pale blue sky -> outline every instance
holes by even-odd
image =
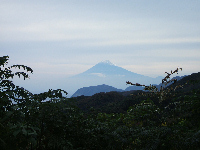
[[[23,64],[33,68],[34,74],[30,76],[33,82],[42,80],[46,82],[56,77],[61,79],[76,74],[83,72],[102,60],[108,60],[117,65],[133,72],[153,77],[160,76],[164,76],[164,72],[179,67],[183,68],[181,75],[200,71],[200,0],[99,0],[36,0],[32,1],[22,0],[0,0],[0,55],[10,55],[10,64]]]

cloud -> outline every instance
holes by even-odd
[[[80,64],[68,63],[70,64],[58,63],[54,62],[56,63],[39,62],[34,62],[36,63],[29,63],[29,65],[33,70],[34,71],[32,76],[36,76],[34,75],[40,76],[44,76],[42,75],[55,77],[57,76],[58,78],[61,77],[65,78],[77,74],[81,73],[85,71],[91,67],[92,67],[92,65]]]
[[[60,2],[54,1],[44,2],[46,1],[24,1],[18,2],[14,1],[3,1],[0,6],[0,45],[2,49],[0,53],[12,56],[16,62],[25,63],[31,61],[26,65],[33,66],[35,71],[42,73],[57,74],[64,74],[68,75],[81,73],[97,63],[103,60],[107,59],[118,65],[128,65],[130,69],[134,70],[131,66],[131,64],[146,68],[150,72],[154,68],[159,71],[163,66],[171,69],[173,62],[176,66],[184,63],[189,69],[198,70],[197,66],[199,55],[200,32],[199,28],[200,24],[198,2],[192,2],[189,4],[186,2],[173,1],[173,3],[163,2],[158,2],[142,1],[138,2],[128,1],[126,3],[113,1],[71,1]],[[194,66],[189,68],[187,64]],[[103,76],[100,73],[96,75]],[[55,64],[58,62],[63,64]],[[143,70],[136,70],[144,72]]]
[[[52,42],[63,41],[77,42],[76,44],[83,46],[104,46],[146,44],[162,44],[190,42],[199,42],[199,29],[198,31],[199,22],[195,21],[188,22],[187,19],[181,16],[183,18],[175,18],[164,13],[163,17],[159,16],[155,10],[153,9],[148,13],[153,15],[151,16],[136,8],[137,4],[132,6],[136,9],[130,9],[130,6],[128,6],[122,3],[124,12],[116,9],[118,5],[112,2],[111,8],[106,8],[103,2],[98,6],[97,2],[90,4],[88,0],[86,4],[69,2],[63,3],[58,3],[54,2],[50,3],[39,2],[32,2],[16,3],[14,0],[12,4],[4,2],[0,7],[0,12],[2,20],[0,22],[0,41],[20,42],[19,41],[25,42],[44,41],[44,42],[48,41]],[[142,4],[138,4],[141,8]],[[124,8],[129,8],[128,11]],[[187,34],[194,34],[191,36]]]
[[[88,46],[111,46],[116,45],[114,46],[119,45],[142,45],[146,44],[150,45],[161,44],[178,44],[185,43],[183,44],[192,43],[200,43],[200,38],[170,38],[166,39],[127,39],[115,40],[99,41],[85,44]]]
[[[173,76],[178,76],[189,75],[193,73],[197,73],[199,70],[200,62],[198,61],[194,61],[190,60],[192,61],[188,61],[182,62],[180,63],[179,61],[175,62],[149,62],[148,64],[126,65],[120,66],[128,70],[139,74],[146,75],[151,77],[164,76],[166,75],[165,72],[171,72],[169,71],[174,70],[178,67],[180,67],[184,69],[178,73],[180,74],[176,74]]]
[[[91,73],[91,75],[94,75],[100,77],[106,77],[106,75],[102,73]]]

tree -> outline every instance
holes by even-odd
[[[33,70],[29,67],[22,65],[13,65],[9,67],[7,67],[9,56],[2,56],[4,57],[0,57],[0,119],[1,117],[0,124],[1,131],[0,136],[0,141],[2,148],[7,147],[11,141],[15,139],[11,139],[8,137],[13,135],[11,134],[16,134],[17,133],[12,131],[14,131],[18,121],[23,118],[24,113],[20,113],[20,105],[23,105],[24,101],[27,97],[31,95],[31,93],[24,89],[14,85],[12,81],[10,79],[16,76],[20,77],[21,75],[24,79],[24,80],[28,78],[28,73],[22,72],[17,72],[13,73],[11,69],[14,68],[22,68],[28,72],[33,72]],[[14,105],[14,102],[18,103],[16,104],[18,105]]]
[[[53,90],[39,94],[33,94],[22,87],[16,86],[11,80],[14,76],[23,77],[25,81],[25,79],[29,78],[28,72],[33,73],[33,70],[29,67],[22,65],[14,65],[7,67],[9,56],[0,57],[0,149],[13,149],[28,148],[37,147],[38,143],[38,137],[41,132],[40,125],[39,127],[40,120],[38,120],[39,114],[43,106],[43,102],[46,98],[50,98],[50,101],[52,104],[62,100],[64,98],[62,93],[68,94],[67,92],[61,89]],[[12,68],[17,68],[22,69],[27,72],[14,72],[13,74]],[[50,108],[45,108],[48,109]]]

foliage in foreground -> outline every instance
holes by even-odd
[[[93,149],[114,149],[118,150],[151,149],[198,149],[200,146],[200,88],[192,91],[187,94],[181,93],[181,95],[168,89],[163,89],[156,92],[154,87],[145,87],[154,92],[147,97],[141,95],[139,103],[130,106],[126,113],[112,113],[108,114],[103,112],[96,114],[94,109],[90,109],[90,112],[86,114],[76,107],[76,102],[72,99],[67,98],[62,95],[68,93],[62,90],[52,90],[39,94],[33,94],[24,89],[14,85],[10,79],[16,75],[20,77],[28,78],[28,72],[33,72],[32,68],[21,65],[17,65],[9,67],[5,67],[9,57],[5,56],[0,57],[0,105],[0,149],[5,150],[9,149],[16,150],[22,149],[33,150],[44,150]],[[24,68],[27,73],[21,72],[12,73],[11,68]],[[162,80],[167,82],[170,80]],[[45,101],[48,97],[49,101]],[[133,96],[132,101],[135,101]]]

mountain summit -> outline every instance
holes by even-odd
[[[97,64],[101,64],[114,65],[114,66],[116,65],[112,63],[108,60],[103,60],[105,61],[101,61],[101,62]]]
[[[112,63],[108,60],[104,60],[106,61],[103,61],[97,64],[91,68],[84,72],[78,75],[78,76],[83,75],[90,76],[107,77],[122,76],[120,77],[124,76],[128,76],[127,75],[133,76],[133,73],[135,77],[136,76],[142,76],[144,75],[140,75],[136,73],[134,73],[125,69],[117,66]]]
[[[130,81],[133,83],[138,83],[147,85],[152,84],[158,84],[162,81],[161,78],[153,78],[139,74],[129,71],[112,63],[108,60],[107,60],[100,62],[95,65],[89,69],[84,72],[74,76],[70,78],[70,82],[72,82],[74,83],[73,87],[78,87],[77,89],[84,87],[94,86],[106,84],[107,85],[115,87],[118,89],[125,89],[129,86],[126,85],[126,81]]]

